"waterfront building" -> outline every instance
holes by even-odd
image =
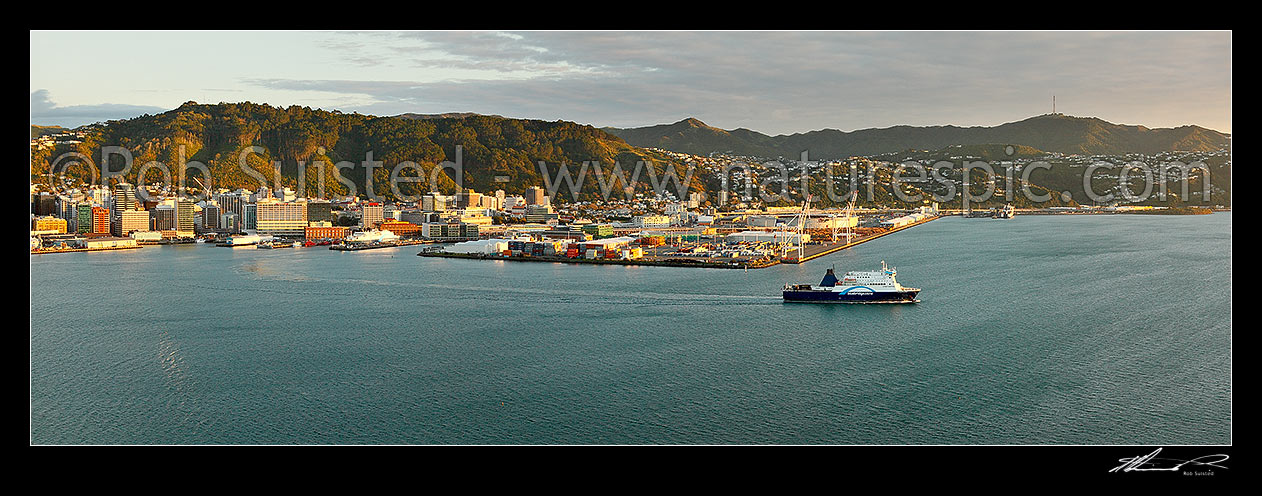
[[[236,213],[228,212],[220,214],[219,225],[221,230],[231,233],[241,232],[239,224],[239,218]]]
[[[78,213],[77,209],[78,203],[68,197],[59,198],[58,212],[57,217],[67,221],[67,233],[73,233],[77,232],[77,225]]]
[[[305,238],[309,240],[323,239],[338,240],[345,239],[350,233],[350,227],[342,226],[316,226],[310,225],[305,228]]]
[[[137,231],[147,231],[151,229],[150,216],[148,211],[130,209],[123,211],[119,220],[119,233],[124,236],[129,235]]]
[[[172,231],[176,230],[177,223],[175,206],[168,204],[160,204],[148,211],[150,219],[151,230],[158,231]]]
[[[76,207],[77,213],[76,232],[81,233],[88,233],[92,232],[93,226],[93,205],[85,202],[86,203],[79,203]]]
[[[203,231],[215,231],[219,229],[221,213],[219,206],[212,203],[207,203],[202,206],[201,216],[202,222],[201,221]]]
[[[257,230],[257,203],[246,203],[243,207],[240,224],[241,230]]]
[[[896,228],[903,227],[928,218],[930,216],[920,213],[907,215],[893,218],[882,221],[879,223],[880,227],[889,228]]]
[[[249,201],[249,194],[243,190],[239,190],[236,192],[231,192],[216,194],[213,199],[216,204],[219,205],[220,209],[223,214],[234,214],[235,218],[239,220],[244,217],[244,207]],[[237,231],[242,227],[237,226]]]
[[[779,221],[777,217],[773,216],[750,216],[746,218],[746,225],[750,227],[775,227]]]
[[[269,199],[255,204],[257,215],[257,231],[261,234],[297,238],[305,235],[305,229],[308,225],[307,212],[307,206],[305,202],[284,202],[277,199]]]
[[[123,238],[115,237],[99,237],[97,238],[88,238],[84,240],[84,244],[88,250],[94,250],[122,248],[132,248],[137,246],[137,241],[130,237]]]
[[[381,223],[380,230],[387,230],[401,237],[413,237],[421,234],[422,226],[408,222],[403,222],[395,220],[388,220]]]
[[[546,238],[559,239],[565,239],[583,241],[587,240],[589,236],[584,230],[572,225],[557,225],[550,229],[542,231],[541,235]]]
[[[136,231],[131,233],[130,237],[135,240],[139,244],[157,244],[163,237],[161,231]]]
[[[586,258],[631,258],[630,249],[630,244],[636,241],[636,238],[630,237],[616,237],[598,240],[591,240],[573,244],[570,248],[578,250],[574,255]]]
[[[37,231],[50,232],[54,232],[59,234],[63,234],[67,233],[67,220],[51,216],[36,217],[32,230]]]
[[[324,200],[312,200],[307,202],[307,218],[308,222],[333,222],[334,220],[332,213],[332,203]]]
[[[96,234],[109,234],[110,230],[110,219],[109,210],[98,206],[91,206],[91,220],[90,224],[92,228],[90,232]]]
[[[372,202],[366,204],[362,207],[361,228],[366,230],[376,228],[377,225],[384,221],[384,208],[380,203]]]
[[[180,237],[190,237],[194,236],[195,226],[194,213],[195,211],[193,202],[186,199],[177,198],[174,202],[174,208],[176,216],[175,229]]]
[[[474,224],[458,223],[427,223],[421,225],[421,235],[426,239],[444,241],[460,241],[478,239],[479,226]]]
[[[810,238],[810,234],[803,234],[799,235],[797,232],[789,231],[767,232],[769,231],[743,231],[730,234],[726,236],[725,241],[730,242],[743,242],[784,244],[799,245],[804,242],[809,242]]]
[[[600,239],[614,236],[612,224],[587,224],[582,227],[583,232],[591,235],[596,239]]]
[[[134,185],[127,183],[117,183],[113,189],[113,200],[112,207],[115,218],[121,217],[121,212],[128,210],[133,210],[137,208],[137,195]]]

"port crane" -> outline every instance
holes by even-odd
[[[805,226],[809,216],[811,195],[807,193],[801,212],[795,216],[796,220],[797,248],[799,261],[804,255],[804,245],[803,241],[805,233]],[[788,239],[786,242],[781,244],[782,248],[782,258],[787,256],[788,248]]]

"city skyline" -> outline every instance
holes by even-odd
[[[1054,94],[1058,112],[1156,128],[1194,125],[1231,133],[1231,32],[658,32],[303,32],[299,31],[91,32],[31,31],[31,124],[72,126],[169,110],[188,100],[204,103],[251,101],[281,106],[293,105],[385,116],[406,113],[472,112],[518,118],[571,121],[595,126],[636,127],[668,123],[692,116],[722,129],[746,128],[774,135],[831,128],[845,131],[901,125],[992,126],[1050,112]],[[68,71],[94,76],[94,85],[64,76]],[[114,54],[129,53],[125,63]]]

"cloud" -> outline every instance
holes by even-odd
[[[59,106],[51,100],[49,93],[45,88],[31,92],[30,110],[31,114],[31,124],[48,125],[54,125],[66,127],[77,127],[82,125],[110,120],[126,119],[135,117],[145,114],[152,114],[164,112],[170,109],[141,105],[110,104]]]
[[[994,125],[1048,112],[1052,93],[1058,94],[1061,111],[1159,127],[1192,123],[1223,128],[1222,115],[1230,116],[1230,33],[1217,32],[590,32],[376,32],[370,42],[336,44],[347,61],[379,56],[393,66],[460,75],[441,80],[377,81],[288,79],[250,79],[249,84],[274,89],[304,90],[356,96],[363,103],[353,110],[387,113],[467,111],[638,127],[692,115],[721,128],[745,127],[773,134],[799,132],[829,127],[846,130],[897,125]]]

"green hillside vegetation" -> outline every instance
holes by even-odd
[[[457,162],[456,147],[460,145],[464,187],[484,191],[503,190],[516,195],[531,187],[545,184],[538,162],[545,162],[551,181],[564,163],[575,176],[584,161],[599,161],[607,175],[617,161],[629,180],[637,162],[650,159],[659,177],[670,164],[666,157],[630,146],[619,138],[592,127],[564,121],[549,122],[467,114],[448,116],[377,117],[293,106],[285,108],[249,103],[200,104],[189,102],[172,111],[90,126],[84,144],[32,155],[32,181],[39,182],[57,156],[68,151],[83,153],[99,165],[102,146],[123,146],[133,155],[133,165],[125,180],[136,184],[143,164],[155,160],[169,166],[177,179],[182,147],[184,160],[204,163],[210,169],[213,188],[259,188],[259,181],[252,172],[267,178],[270,187],[275,177],[271,161],[281,161],[281,186],[296,187],[299,163],[304,163],[308,194],[314,194],[319,168],[324,170],[326,195],[350,193],[343,180],[354,185],[356,194],[366,195],[368,182],[362,163],[369,152],[386,166],[373,169],[373,193],[388,200],[395,196],[388,185],[391,167],[409,160],[422,170],[405,168],[402,176],[429,177],[441,162]],[[438,176],[438,190],[451,194],[456,188],[452,168],[444,168]],[[583,183],[578,198],[598,198],[601,187],[592,176]],[[400,194],[417,195],[427,191],[427,183],[400,183]],[[237,166],[241,151],[254,145],[262,150],[247,157],[248,171]],[[634,192],[652,191],[647,170],[634,185]],[[92,179],[85,169],[71,167],[68,175],[85,181]],[[110,171],[122,171],[122,158],[111,155]],[[151,184],[162,180],[158,171],[149,170],[144,183]],[[620,191],[626,186],[615,179],[605,183]],[[340,169],[333,164],[346,160],[356,166]],[[570,191],[563,185],[558,193],[570,200]],[[187,173],[192,177],[200,176],[199,170]]]

